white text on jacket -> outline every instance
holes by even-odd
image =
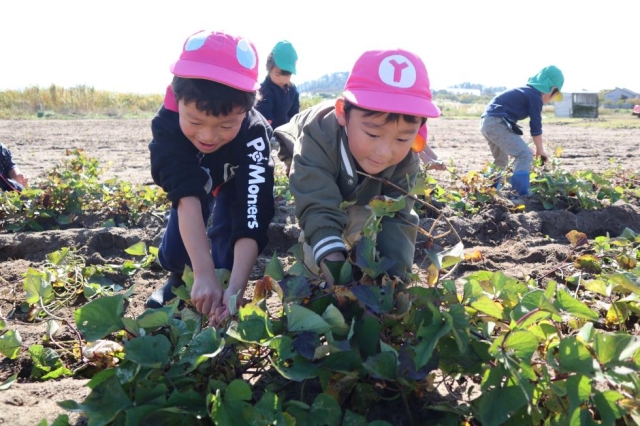
[[[259,185],[265,182],[264,174],[265,168],[257,164],[249,164],[250,172],[249,171],[250,178],[248,182],[248,186],[247,221],[247,225],[249,229],[256,229],[259,225],[257,219],[258,209],[257,205],[260,189]],[[247,143],[247,147],[252,147],[256,150],[248,156],[258,163],[263,162],[264,158],[262,152],[266,146],[262,138],[258,138]]]

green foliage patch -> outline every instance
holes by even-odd
[[[20,193],[16,192],[0,192],[0,228],[12,231],[32,230],[39,231],[72,226],[83,217],[91,213],[104,215],[103,226],[135,226],[143,213],[157,214],[167,209],[166,195],[158,186],[136,185],[116,179],[103,181],[99,179],[103,171],[97,159],[88,157],[82,150],[67,150],[68,158],[48,171],[46,178]]]
[[[637,265],[640,236],[628,229],[619,238],[599,237],[590,245],[585,235],[575,231],[567,235],[572,248],[570,277],[561,283],[550,279],[544,286],[532,280],[524,282],[498,272],[476,271],[456,283],[447,279],[408,285],[379,272],[386,259],[379,258],[370,239],[365,235],[354,248],[355,254],[337,268],[333,288],[301,267],[302,257],[293,255],[293,264],[286,269],[274,254],[264,277],[256,283],[253,300],[216,329],[206,325],[207,318],[194,311],[188,300],[193,275],[185,271],[186,290],[175,303],[160,309],[148,309],[138,317],[127,317],[126,294],[99,296],[76,311],[75,326],[86,342],[113,341],[121,344],[121,350],[109,354],[115,362],[96,373],[88,384],[92,391],[84,401],[60,401],[63,408],[84,413],[92,424],[142,424],[153,421],[163,424],[301,424],[331,425],[350,424],[389,424],[389,414],[372,408],[396,400],[396,414],[411,424],[458,424],[465,422],[487,425],[518,424],[616,424],[621,421],[632,425],[640,416],[640,339],[630,331],[640,316],[640,269]],[[435,378],[450,386],[462,380],[467,382],[467,396],[457,400],[434,396],[429,404],[420,398],[432,391]],[[36,345],[32,351],[42,378],[67,373],[52,352],[45,353]],[[372,232],[380,215],[389,214],[399,200],[385,199],[371,205],[376,217],[368,226]],[[465,261],[455,249],[439,255],[438,271]],[[147,252],[139,247],[130,249],[142,257]]]
[[[253,299],[215,329],[190,305],[191,270],[184,271],[186,286],[173,304],[130,317],[126,309],[134,287],[124,291],[103,278],[111,272],[130,277],[153,264],[158,251],[142,242],[126,249],[137,260],[101,267],[89,266],[68,247],[49,254],[41,269],[30,268],[24,279],[25,308],[33,321],[47,322],[43,343],[27,347],[33,379],[46,380],[75,374],[89,376],[90,394],[82,401],[66,400],[58,403],[63,409],[84,414],[92,425],[138,424],[305,425],[385,425],[396,419],[406,424],[514,424],[634,424],[640,422],[640,341],[637,331],[640,308],[639,234],[628,228],[618,237],[602,236],[591,241],[579,231],[567,233],[571,253],[545,280],[518,280],[500,272],[476,271],[455,282],[446,278],[451,269],[468,261],[461,241],[446,249],[428,247],[425,282],[403,282],[387,274],[392,264],[376,252],[375,243],[382,219],[402,209],[407,199],[375,198],[370,204],[372,215],[359,242],[352,248],[348,260],[332,264],[333,287],[306,269],[300,244],[291,247],[288,268],[274,255],[254,288]],[[575,201],[574,209],[598,208],[637,195],[637,177],[619,172],[566,174],[555,167],[537,173],[533,189],[542,200],[549,196],[549,208]],[[446,204],[462,215],[472,215],[496,199],[492,169],[460,178],[460,186],[449,193],[428,177],[411,192],[420,205],[448,224],[445,216],[429,202]],[[54,173],[63,182],[78,180],[72,191],[56,193],[55,207],[48,211],[48,219],[90,208],[97,196],[105,197],[104,186],[97,182],[97,164],[77,154],[76,162]],[[4,322],[0,323],[0,354],[15,360],[23,350],[20,335]],[[73,324],[56,316],[56,307],[76,303],[80,297],[86,300],[75,312]],[[61,341],[55,335],[60,320],[73,330],[76,339]],[[464,394],[441,395],[434,390],[440,386],[450,389],[463,383]],[[16,376],[0,384],[0,390],[11,388]],[[419,230],[433,239],[442,238],[431,230]],[[63,425],[67,416],[62,415],[54,423]],[[218,271],[224,283],[229,271]]]

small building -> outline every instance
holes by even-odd
[[[616,87],[616,88],[608,92],[604,96],[604,100],[615,102],[622,100],[633,99],[640,98],[640,94],[632,91],[625,88],[620,88]]]
[[[563,100],[558,102],[554,102],[555,117],[589,118],[597,118],[599,105],[598,92],[592,92],[582,90],[584,91],[563,91]]]

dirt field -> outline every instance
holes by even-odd
[[[484,259],[480,265],[458,269],[457,275],[473,269],[499,270],[516,277],[533,276],[542,277],[567,256],[568,243],[564,235],[573,229],[585,232],[590,239],[608,233],[616,237],[626,226],[640,233],[640,207],[636,199],[632,204],[619,203],[598,211],[573,212],[536,209],[515,213],[497,205],[466,219],[452,215],[450,219],[462,239],[467,250],[481,250]],[[15,160],[32,181],[43,177],[46,170],[65,157],[65,149],[81,148],[110,167],[104,178],[115,177],[135,183],[151,184],[148,162],[149,120],[48,120],[44,121],[0,121],[0,140],[11,149]],[[146,218],[139,228],[126,229],[120,228],[99,229],[77,228],[58,231],[7,233],[0,234],[0,285],[9,288],[0,288],[0,319],[6,318],[10,328],[19,330],[25,348],[42,340],[44,324],[27,322],[19,304],[24,300],[23,275],[29,267],[39,268],[46,254],[63,247],[74,247],[92,263],[120,263],[129,258],[123,250],[140,240],[157,247],[164,225],[158,218]],[[79,414],[67,412],[57,406],[56,401],[71,399],[81,402],[89,392],[84,379],[68,378],[56,381],[36,382],[28,377],[28,357],[21,356],[18,361],[0,360],[0,384],[14,373],[20,373],[18,382],[0,393],[0,425],[34,425],[45,419],[50,422],[59,414],[69,414],[72,424],[86,424]],[[623,168],[637,173],[640,168],[639,130],[633,127],[613,129],[548,124],[544,127],[548,153],[561,146],[563,153],[562,165],[564,169],[601,171],[611,168],[614,160]],[[490,158],[488,147],[479,132],[477,120],[450,120],[444,117],[430,122],[430,144],[443,160],[453,159],[459,174],[480,169]],[[281,254],[297,240],[298,230],[292,223],[291,210],[282,205],[271,230],[271,242],[256,268],[252,280],[261,277],[266,261],[276,249]],[[127,288],[135,284],[135,291],[127,311],[130,316],[141,314],[146,297],[165,280],[165,272],[152,269],[118,283]],[[451,184],[448,172],[436,172],[443,183]],[[73,322],[73,309],[58,313]],[[426,227],[432,219],[424,218],[422,224]]]

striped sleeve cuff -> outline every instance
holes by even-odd
[[[338,251],[342,251],[347,253],[347,250],[345,244],[339,236],[329,236],[322,239],[316,243],[313,247],[313,252],[315,263],[319,266],[321,260],[330,253]]]

